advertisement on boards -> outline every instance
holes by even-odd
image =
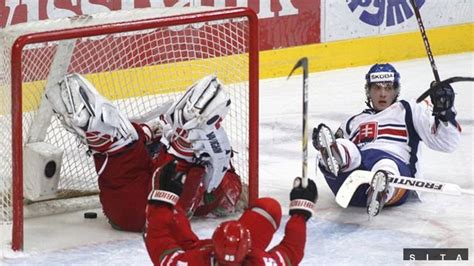
[[[260,50],[266,50],[297,46],[301,45],[319,43],[320,39],[320,0],[60,0],[0,0],[0,28],[20,23],[74,16],[78,15],[108,12],[115,10],[127,10],[136,8],[157,7],[155,8],[169,7],[210,6],[221,8],[228,7],[249,7],[257,13],[260,21]]]
[[[410,0],[352,0],[342,1],[322,0],[321,7],[322,7],[321,34],[321,42],[328,42],[332,41],[353,39],[371,36],[417,31],[418,27]],[[459,24],[470,23],[474,21],[472,13],[474,2],[469,0],[415,0],[417,5],[423,18],[424,27],[428,29],[432,28]]]

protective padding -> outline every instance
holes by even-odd
[[[25,145],[24,150],[24,189],[24,197],[34,201],[55,198],[58,186],[59,179],[59,175],[61,168],[63,151],[60,149],[46,142],[37,142],[35,143],[29,143]]]

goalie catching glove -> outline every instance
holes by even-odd
[[[308,184],[305,189],[302,185],[302,179],[299,177],[295,177],[293,184],[293,189],[291,190],[290,197],[291,202],[290,203],[289,214],[292,215],[297,214],[301,214],[305,216],[307,221],[313,214],[314,212],[314,207],[318,197],[318,193],[316,185],[314,181],[308,178]]]

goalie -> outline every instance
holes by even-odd
[[[214,75],[206,76],[188,88],[184,95],[174,103],[168,102],[137,120],[130,121],[109,101],[99,94],[92,84],[79,74],[70,74],[65,76],[59,84],[46,91],[46,97],[65,129],[77,136],[88,148],[93,157],[98,176],[99,196],[103,211],[113,228],[120,230],[142,232],[145,222],[145,211],[148,195],[152,188],[152,179],[162,166],[171,162],[176,172],[186,177],[181,198],[177,205],[190,215],[206,215],[212,212],[216,215],[226,215],[233,212],[242,190],[241,178],[234,171],[230,163],[232,152],[226,132],[220,124],[230,107],[230,100],[224,91],[224,87]]]
[[[336,195],[346,179],[355,170],[368,170],[376,173],[370,184],[360,186],[355,192],[349,204],[355,206],[366,206],[369,214],[373,216],[377,215],[384,206],[393,206],[402,204],[406,201],[409,194],[406,190],[389,186],[389,175],[399,175],[413,177],[417,174],[418,149],[421,140],[430,148],[438,151],[451,152],[455,150],[460,140],[460,127],[455,119],[456,115],[454,107],[454,92],[450,85],[440,86],[430,95],[432,103],[426,102],[417,103],[413,101],[398,100],[400,92],[400,75],[391,64],[374,64],[366,75],[365,91],[367,99],[366,103],[369,108],[345,120],[334,136],[327,125],[321,124],[313,130],[313,146],[321,153],[319,167],[332,191]]]

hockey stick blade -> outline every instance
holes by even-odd
[[[474,77],[452,77],[438,83],[432,87],[427,90],[418,97],[417,100],[418,103],[422,101],[427,97],[436,89],[446,84],[450,84],[452,83],[465,81],[469,81],[473,82],[474,81]]]
[[[299,59],[293,68],[288,76],[287,81],[297,68],[302,67],[303,71],[303,94],[302,99],[303,103],[302,118],[302,126],[303,124],[302,131],[302,184],[303,188],[306,188],[308,183],[307,176],[307,170],[308,152],[307,148],[308,142],[308,127],[307,123],[308,103],[308,61],[307,57],[302,57],[304,58]]]
[[[393,175],[389,177],[390,186],[404,189],[428,192],[458,196],[464,194],[474,196],[474,191],[466,189],[462,189],[459,185],[455,184],[416,178]],[[347,208],[352,197],[357,188],[361,185],[370,183],[375,173],[373,172],[361,170],[356,170],[349,175],[340,188],[336,196],[336,201],[342,208]]]
[[[303,75],[307,75],[308,71],[308,61],[307,57],[302,57],[304,58],[300,58],[294,66],[287,78],[287,80],[291,77],[295,70],[302,66],[303,70]]]

